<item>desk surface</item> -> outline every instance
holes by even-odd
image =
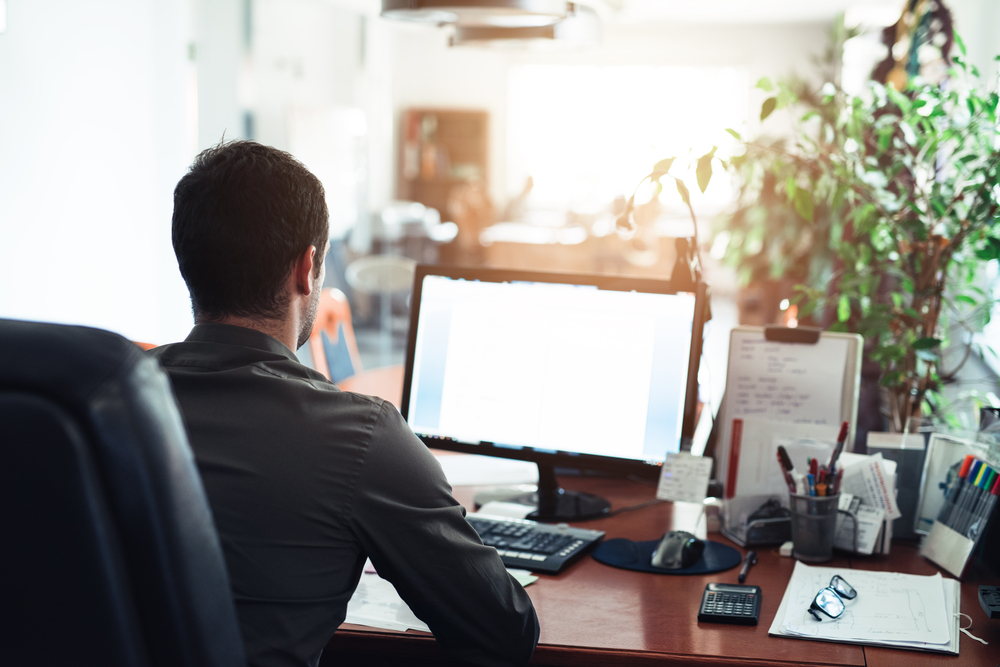
[[[767,636],[795,562],[779,556],[775,549],[763,549],[746,582],[762,587],[762,605],[759,626],[751,627],[697,623],[696,615],[703,589],[708,582],[736,583],[738,568],[706,576],[654,575],[610,568],[586,556],[558,575],[543,575],[527,589],[540,617],[541,637],[531,664],[540,665],[753,665],[885,665],[924,664],[952,660],[951,665],[1000,665],[1000,623],[986,619],[977,601],[978,584],[1000,584],[1000,579],[977,567],[962,587],[962,610],[973,618],[972,632],[990,643],[989,647],[962,636],[959,663],[950,656]],[[351,656],[370,666],[374,655],[411,664],[461,664],[447,660],[429,635],[414,632],[396,633],[345,625],[337,632],[326,650],[340,664],[352,664]],[[685,516],[669,502],[578,525],[607,531],[607,538],[654,539],[673,527],[692,528],[692,515]],[[926,574],[937,573],[937,568],[920,556],[914,544],[896,542],[889,557],[838,557],[829,566]],[[591,491],[611,500],[615,508],[638,504],[653,497],[654,489],[636,482],[595,478],[562,478],[563,487]],[[470,508],[475,487],[456,488],[456,497]],[[729,544],[727,539],[714,533],[709,538]]]
[[[865,665],[872,667],[936,663],[952,665],[1000,665],[1000,622],[987,620],[978,603],[978,584],[1000,585],[1000,579],[983,567],[971,567],[962,588],[962,611],[972,617],[972,633],[989,642],[989,647],[962,636],[958,661],[952,656],[767,636],[796,561],[780,557],[774,548],[760,550],[758,564],[752,568],[747,583],[762,586],[762,603],[759,626],[751,627],[697,623],[697,608],[707,582],[736,583],[738,569],[704,576],[655,575],[611,568],[585,556],[558,575],[540,575],[539,580],[526,588],[540,617],[541,637],[531,665],[599,666],[626,664],[632,667],[647,665]],[[337,631],[324,653],[324,664],[350,665],[405,664],[409,667],[463,664],[446,658],[428,633],[399,633],[346,625]],[[663,503],[608,518],[575,525],[607,531],[607,538],[655,539],[671,528],[693,529],[698,514],[684,513],[684,506]],[[889,556],[837,557],[829,566],[934,575],[938,569],[920,556],[915,544],[896,541]],[[610,499],[614,508],[633,506],[655,497],[653,486],[625,480],[588,477],[569,477],[559,480],[565,488],[588,491]],[[339,385],[344,389],[381,396],[398,404],[402,379],[402,366],[363,372]],[[457,487],[454,495],[471,511],[477,487]],[[720,534],[711,534],[709,539],[732,544]]]

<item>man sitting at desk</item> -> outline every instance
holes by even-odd
[[[322,184],[288,153],[242,140],[202,152],[175,189],[172,240],[181,273],[189,289],[196,324],[185,341],[152,350],[172,381],[220,537],[244,640],[251,666],[317,665],[324,647],[344,618],[367,556],[451,655],[484,665],[518,664],[529,660],[539,635],[537,616],[524,589],[507,573],[495,549],[484,546],[453,496],[438,463],[391,405],[382,400],[340,391],[319,373],[299,364],[293,352],[307,340],[316,314],[328,242],[328,213]]]

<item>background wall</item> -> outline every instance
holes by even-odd
[[[169,230],[172,188],[190,159],[193,132],[187,51],[191,26],[190,5],[177,0],[12,0],[8,4],[7,31],[0,35],[0,316],[87,324],[116,330],[134,339],[157,341],[181,336],[191,323],[187,295],[171,252]]]
[[[496,202],[503,202],[519,192],[524,179],[508,179],[506,161],[507,89],[509,68],[522,64],[730,66],[746,68],[751,84],[763,76],[778,76],[795,73],[808,77],[814,69],[810,60],[826,46],[829,27],[825,24],[803,24],[740,26],[675,26],[655,24],[606,26],[602,45],[598,49],[560,53],[510,52],[469,47],[449,48],[447,30],[405,25],[394,26],[393,99],[397,120],[401,109],[412,106],[449,107],[484,109],[490,112],[490,163],[489,174],[491,194]],[[623,106],[629,103],[627,90],[608,90],[606,94],[620,97]],[[749,107],[758,109],[764,94],[758,91],[750,96]],[[679,93],[677,104],[698,104]]]
[[[604,45],[598,50],[567,53],[508,53],[447,48],[447,31],[380,20],[375,0],[7,0],[6,32],[0,33],[0,316],[88,324],[118,331],[131,338],[159,343],[183,338],[191,323],[187,294],[176,268],[169,237],[173,187],[197,151],[221,139],[246,136],[248,111],[256,137],[281,148],[288,148],[288,109],[304,105],[338,105],[363,109],[367,124],[366,153],[367,203],[375,211],[395,195],[397,114],[407,106],[473,107],[491,111],[491,188],[498,204],[520,188],[521,179],[506,179],[507,80],[510,68],[529,63],[721,65],[745,67],[751,83],[759,77],[811,72],[810,56],[824,48],[825,24],[681,25],[658,22],[606,25]],[[973,62],[996,77],[992,55],[1000,52],[1000,3],[995,0],[949,0]],[[748,100],[751,119],[762,95],[755,91]],[[628,104],[628,91],[609,90]]]

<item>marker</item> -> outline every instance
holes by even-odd
[[[938,521],[947,525],[949,516],[955,507],[960,491],[964,488],[970,468],[975,460],[974,456],[970,454],[966,456],[959,470],[958,475],[950,488],[944,505],[939,513]]]
[[[849,429],[849,423],[845,420],[842,424],[840,432],[838,436],[837,444],[831,456],[830,462],[827,467],[828,471],[832,474],[834,472],[836,463],[843,450],[847,437]]]
[[[968,498],[978,469],[982,464],[979,460],[974,458],[955,501],[944,524],[954,529],[955,525]]]
[[[1000,474],[998,477],[991,490],[986,504],[981,513],[981,517],[986,521],[988,521],[994,508],[998,501],[998,496],[1000,496]]]
[[[813,474],[810,473],[806,475],[808,483],[808,496],[816,496],[816,492],[814,478]]]
[[[965,513],[961,517],[957,531],[967,536],[967,532],[975,517],[975,513],[981,502],[985,501],[991,487],[990,481],[995,476],[995,472],[984,463],[976,477],[976,481]]]
[[[796,493],[796,486],[795,481],[792,476],[792,472],[794,471],[794,467],[784,447],[779,445],[777,453],[778,462],[787,485],[791,493]]]
[[[968,520],[964,526],[963,532],[967,532],[980,517],[982,513],[992,496],[991,492],[996,484],[998,475],[996,470],[991,470],[988,477],[984,477],[983,485],[981,486],[982,492],[979,499],[971,510]]]
[[[976,459],[967,479],[969,483],[966,487],[964,496],[960,499],[960,503],[956,511],[950,518],[951,527],[958,532],[962,532],[961,529],[965,523],[969,515],[968,514],[981,492],[980,485],[982,481],[982,477],[987,468],[986,464],[981,461]]]
[[[752,550],[747,552],[740,572],[738,576],[738,582],[742,584],[745,580],[751,566],[757,563],[757,555],[755,551]]]

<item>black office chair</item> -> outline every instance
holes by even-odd
[[[113,333],[89,328],[0,320],[0,603],[3,620],[0,629],[0,665],[26,665],[220,667],[247,665],[220,546],[179,414],[164,373],[136,345]]]

